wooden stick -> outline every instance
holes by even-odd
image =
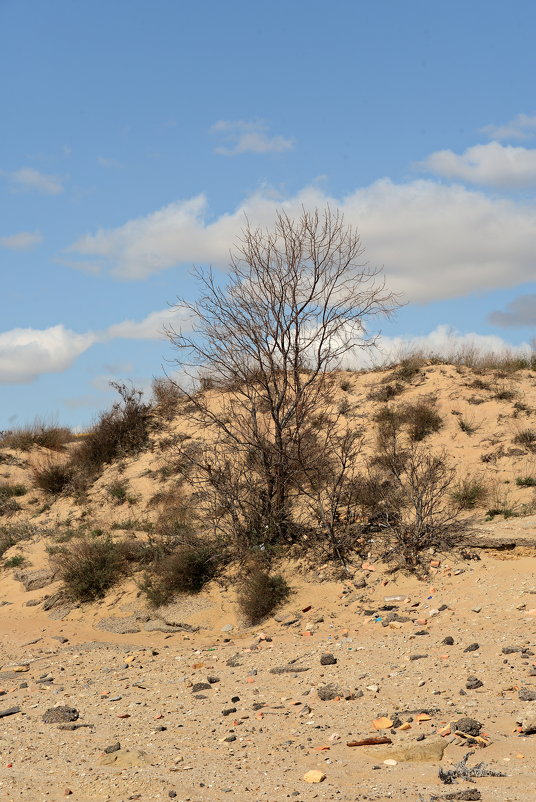
[[[347,742],[347,746],[350,747],[368,746],[372,745],[391,744],[393,739],[383,736],[378,737],[372,737],[364,739],[359,741],[355,741]]]

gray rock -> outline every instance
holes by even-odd
[[[120,750],[121,748],[120,742],[116,742],[115,744],[106,747],[103,751],[106,754],[111,754],[115,752]]]
[[[521,701],[532,702],[536,701],[536,691],[530,688],[524,687],[520,689],[518,696]]]
[[[347,699],[352,698],[353,694],[348,690],[334,683],[331,683],[317,688],[317,694],[322,701],[327,701],[332,700],[338,697]]]
[[[36,570],[26,570],[16,571],[13,578],[22,583],[24,590],[28,592],[41,589],[51,584],[55,579],[55,572],[50,569],[40,569]]]
[[[191,689],[193,694],[194,693],[198,693],[202,691],[211,689],[211,685],[209,683],[203,682],[198,682],[193,685]]]
[[[323,666],[330,665],[335,665],[337,662],[337,660],[332,653],[326,653],[321,656],[320,660],[320,664]]]
[[[102,619],[97,623],[96,627],[101,630],[118,634],[131,634],[141,632],[141,627],[134,616],[130,616],[122,618],[111,616]]]
[[[479,644],[476,642],[469,645],[464,649],[464,653],[468,653],[470,652],[477,651],[479,648]]]
[[[473,690],[483,686],[483,682],[477,678],[473,676],[469,676],[467,680],[466,685],[466,689],[471,690]]]
[[[60,706],[47,709],[42,717],[43,722],[49,724],[71,722],[76,721],[79,717],[79,712],[74,708],[66,706]]]
[[[297,665],[290,664],[290,665],[275,667],[270,669],[269,673],[275,674],[294,673],[301,673],[310,670],[310,667],[301,666]]]
[[[483,725],[481,723],[474,719],[464,717],[460,719],[453,723],[454,729],[465,733],[472,736],[477,736],[479,735]]]

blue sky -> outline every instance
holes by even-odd
[[[245,217],[269,226],[276,209],[330,204],[342,208],[348,222],[358,227],[370,263],[383,265],[390,287],[403,293],[408,305],[383,327],[385,350],[415,337],[439,347],[444,340],[477,338],[484,346],[522,345],[536,334],[536,99],[534,90],[536,5],[528,0],[452,2],[380,0],[248,0],[112,0],[0,0],[0,143],[0,268],[0,429],[29,422],[37,416],[84,428],[113,398],[108,381],[130,379],[145,388],[174,354],[160,335],[175,297],[196,295],[189,271],[193,264],[212,264],[221,271]]]

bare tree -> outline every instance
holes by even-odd
[[[369,267],[362,259],[363,248],[359,237],[338,212],[303,212],[297,220],[280,211],[271,231],[247,224],[231,256],[227,280],[220,286],[212,271],[195,270],[202,293],[196,302],[179,301],[178,305],[194,322],[192,332],[168,331],[170,339],[179,352],[177,362],[184,374],[204,379],[204,387],[215,386],[225,390],[215,404],[209,392],[181,387],[193,410],[192,416],[211,432],[212,442],[194,457],[198,477],[230,501],[234,493],[237,504],[227,513],[240,516],[242,526],[251,529],[253,540],[270,543],[293,539],[296,518],[293,512],[303,472],[303,452],[315,431],[317,440],[331,395],[330,373],[342,365],[344,358],[375,343],[368,329],[369,319],[390,313],[397,304],[393,294],[387,290],[379,269]]]

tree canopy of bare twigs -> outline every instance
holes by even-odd
[[[228,275],[221,285],[211,270],[195,270],[201,291],[197,302],[180,301],[178,307],[194,321],[192,332],[168,331],[169,339],[178,350],[177,363],[183,373],[198,379],[197,388],[182,387],[196,420],[212,431],[212,439],[206,447],[183,455],[199,482],[216,494],[213,507],[221,529],[226,525],[252,543],[275,543],[293,540],[298,518],[296,499],[307,488],[307,499],[319,503],[317,518],[330,535],[341,512],[325,502],[325,489],[331,481],[342,504],[345,498],[343,487],[349,461],[349,448],[356,445],[338,416],[328,412],[333,372],[356,350],[371,347],[375,340],[368,323],[379,316],[389,314],[398,304],[386,287],[380,270],[369,266],[363,259],[363,247],[356,231],[346,224],[339,213],[327,209],[322,212],[306,212],[294,220],[281,210],[272,229],[257,228],[247,223],[231,255]],[[206,389],[212,387],[223,390],[216,405]]]

